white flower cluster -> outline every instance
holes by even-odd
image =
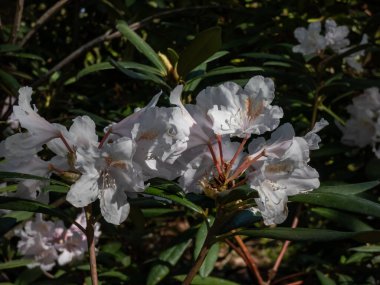
[[[21,238],[17,245],[19,253],[25,257],[35,260],[27,266],[31,268],[39,266],[42,270],[47,271],[51,270],[56,265],[56,261],[60,265],[64,265],[76,260],[81,259],[87,250],[87,239],[85,234],[73,223],[67,230],[62,221],[53,222],[49,221],[44,221],[41,214],[37,214],[34,221],[27,221],[24,228],[16,231],[16,235]],[[76,222],[86,228],[86,221],[84,213],[77,216]],[[96,223],[94,227],[94,235],[95,241],[96,243],[101,233],[99,223]]]
[[[61,125],[49,123],[37,114],[37,110],[30,106],[32,90],[28,87],[20,89],[19,105],[14,107],[14,114],[26,132],[13,135],[0,144],[0,155],[6,158],[2,165],[3,170],[36,174],[38,167],[27,168],[26,159],[38,162],[45,171],[37,174],[48,176],[52,171],[63,176],[77,176],[67,195],[67,200],[76,207],[83,207],[99,199],[101,212],[106,221],[118,225],[127,218],[130,208],[127,197],[134,197],[145,189],[144,181],[156,177],[172,180],[176,179],[185,192],[203,193],[215,199],[221,191],[229,191],[246,183],[259,194],[256,202],[266,224],[281,223],[287,218],[287,197],[319,187],[318,172],[308,165],[310,149],[317,149],[320,139],[316,132],[328,123],[324,120],[317,124],[313,130],[304,137],[296,137],[293,128],[290,124],[285,124],[277,128],[284,113],[280,107],[271,105],[274,98],[274,84],[272,79],[256,76],[249,80],[244,88],[230,81],[216,87],[209,87],[199,93],[194,104],[182,105],[180,98],[183,86],[177,86],[170,95],[170,102],[175,106],[169,107],[156,107],[160,94],[156,95],[147,106],[137,111],[120,122],[109,126],[103,139],[99,143],[95,130],[95,123],[87,116],[75,118],[69,130]],[[35,155],[45,145],[56,154],[50,161],[43,161]],[[269,140],[257,136],[276,129]],[[244,148],[252,138],[247,153]]]
[[[379,147],[380,139],[380,97],[379,88],[374,87],[364,90],[364,93],[354,98],[352,105],[347,106],[347,111],[351,116],[344,126],[338,125],[342,132],[343,132],[342,143],[351,146],[356,146],[360,147],[371,146],[376,156],[380,159],[380,145]]]
[[[308,29],[301,27],[295,28],[294,35],[300,44],[293,47],[293,52],[297,53],[301,53],[306,56],[318,54],[327,48],[332,49],[335,53],[340,54],[345,52],[350,49],[350,42],[348,38],[349,30],[347,26],[338,26],[336,22],[331,19],[327,19],[325,23],[325,36],[321,35],[321,21],[315,22],[309,24]],[[358,72],[362,72],[363,70],[360,60],[364,55],[364,50],[356,52],[344,58],[345,63]],[[368,37],[365,33],[359,45],[367,44],[368,40]]]

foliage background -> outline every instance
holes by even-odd
[[[12,44],[12,36],[17,0],[0,0],[1,25],[0,30],[0,92],[3,105],[7,96],[16,97],[19,86],[30,85],[36,90],[34,98],[40,113],[51,121],[67,124],[78,114],[87,114],[97,122],[99,134],[110,122],[122,119],[136,108],[145,105],[153,95],[162,90],[167,94],[178,82],[187,85],[185,98],[189,103],[204,87],[231,80],[243,84],[256,73],[272,77],[276,84],[276,103],[284,109],[285,117],[282,122],[291,121],[299,135],[306,133],[312,122],[313,110],[330,121],[330,125],[322,134],[324,147],[312,154],[311,165],[318,170],[324,185],[364,182],[380,178],[380,164],[369,149],[348,148],[340,143],[341,134],[334,122],[338,116],[344,120],[348,118],[345,108],[356,94],[361,94],[363,89],[380,85],[379,55],[380,7],[378,1],[294,1],[271,0],[263,1],[135,1],[131,0],[63,1],[25,1],[20,28]],[[106,284],[155,284],[146,273],[157,269],[163,278],[162,284],[176,284],[175,276],[186,274],[191,265],[193,245],[187,238],[195,235],[202,221],[200,216],[179,204],[164,208],[159,202],[149,202],[141,200],[134,205],[128,222],[116,228],[103,222],[98,256],[100,279]],[[323,243],[304,242],[292,244],[277,276],[278,285],[301,279],[307,284],[379,284],[379,246],[374,243],[363,250],[364,243],[351,240]],[[292,33],[296,27],[306,26],[310,21],[332,17],[338,24],[350,27],[350,43],[359,43],[364,32],[370,36],[370,45],[366,48],[365,71],[362,75],[342,68],[342,59],[338,58],[318,72],[318,58],[307,61],[299,54],[292,53],[291,48],[297,43]],[[220,27],[222,44],[210,48],[227,52],[193,72],[184,72],[179,79],[172,75],[163,76],[158,84],[147,70],[121,68],[116,62],[132,62],[151,65],[148,59],[116,30],[117,20],[125,20],[153,49],[170,57],[172,48],[178,53],[183,63],[202,63],[200,54],[183,52],[200,32],[215,26]],[[85,261],[58,269],[46,277],[39,269],[9,268],[0,275],[0,284],[78,284],[88,281],[88,267]],[[322,207],[307,206],[302,209],[300,224],[304,227],[355,230],[353,224],[362,222],[369,229],[378,228],[379,219],[364,213],[353,215],[343,211],[338,216]],[[246,241],[264,275],[272,266],[283,243],[275,240],[247,238]],[[251,284],[251,278],[242,265],[229,262],[221,266],[232,251],[226,244],[221,243],[218,264],[211,275],[244,284]],[[24,211],[13,217],[2,217],[0,221],[2,237],[0,241],[1,262],[5,263],[19,258],[14,249],[17,241],[8,231],[28,217]],[[26,35],[33,30],[40,17],[56,3],[63,5],[23,44]],[[379,187],[359,195],[374,202],[379,202]],[[5,121],[11,109],[3,108],[1,120],[3,135],[7,133]],[[289,217],[283,226],[289,227],[298,205],[290,204]],[[314,103],[316,89],[323,98],[324,109]],[[162,252],[173,245],[177,246],[175,252],[165,259]],[[60,207],[69,215],[75,215],[67,203]],[[62,194],[51,192],[51,200],[59,199]],[[197,76],[201,76],[198,84],[189,84]],[[102,70],[101,63],[107,63],[109,70]],[[168,97],[164,96],[161,103],[168,104]],[[69,57],[76,51],[77,57]],[[254,227],[262,226],[257,222]],[[56,68],[63,61],[64,65]]]

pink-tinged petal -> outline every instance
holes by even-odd
[[[100,207],[102,215],[106,221],[113,224],[118,225],[125,221],[129,214],[130,206],[127,200],[127,195],[122,191],[115,188],[109,187],[111,188],[106,188],[101,190],[100,197]]]
[[[67,201],[71,203],[74,207],[83,207],[88,205],[93,202],[97,199],[99,194],[98,181],[99,175],[92,176],[94,175],[83,174],[71,187],[66,197]]]

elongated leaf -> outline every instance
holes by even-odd
[[[239,228],[246,227],[251,228],[254,224],[255,223],[262,220],[262,217],[260,213],[256,213],[248,209],[237,212],[235,215],[232,219],[228,221],[228,223],[224,226],[223,231],[230,231]]]
[[[7,180],[13,180],[28,179],[46,181],[50,181],[50,183],[67,187],[71,187],[70,186],[63,182],[45,177],[37,176],[28,174],[12,172],[0,172],[0,179]]]
[[[204,75],[198,77],[192,78],[189,82],[196,79],[210,77],[220,75],[224,75],[240,73],[249,72],[262,72],[264,69],[260,67],[243,67],[227,66],[223,66],[225,67],[217,68],[216,68],[208,72]]]
[[[239,284],[228,280],[215,277],[210,277],[202,278],[201,276],[197,275],[196,275],[191,283],[193,285],[239,285]],[[175,279],[182,282],[186,277],[186,275],[178,275],[173,277]]]
[[[133,62],[118,62],[119,66],[126,69],[133,69],[142,71],[146,73],[150,73],[161,76],[162,75],[160,71],[160,70],[150,66]],[[102,63],[94,64],[83,69],[76,75],[78,79],[92,73],[100,71],[107,70],[115,69],[115,68],[111,63],[107,62],[100,62]]]
[[[222,239],[228,236],[235,235],[244,235],[256,238],[268,238],[281,240],[302,241],[308,241],[323,242],[336,240],[349,239],[353,239],[362,242],[376,242],[380,241],[380,231],[347,232],[324,229],[298,228],[293,229],[291,228],[286,228],[279,227],[275,228],[271,228],[252,230],[247,230],[237,231],[233,233],[226,234],[218,237],[218,239]]]
[[[372,181],[368,182],[353,184],[347,184],[332,186],[322,186],[314,191],[313,193],[321,192],[326,193],[333,193],[345,195],[353,195],[361,193],[373,188],[376,186],[380,184],[380,181]]]
[[[15,94],[17,93],[17,91],[20,87],[20,85],[16,78],[9,73],[5,71],[0,69],[0,81],[2,81],[7,88]]]
[[[196,35],[196,36],[189,46],[186,47],[184,51],[180,54],[177,67],[178,74],[183,77],[184,77],[193,69],[205,61],[217,52],[221,47],[222,42],[221,39],[221,31],[220,27],[214,27],[203,31]]]
[[[331,208],[339,209],[356,213],[368,215],[376,217],[380,217],[380,204],[375,202],[352,195],[344,195],[332,193],[315,192],[317,193],[300,194],[295,196],[289,197],[289,200],[292,201],[312,204],[321,206]]]
[[[40,213],[58,217],[68,221],[72,222],[72,219],[61,211],[48,205],[35,201],[18,198],[12,197],[6,197],[0,196],[0,209],[4,209],[18,211],[22,211]]]
[[[139,51],[161,71],[161,74],[165,76],[167,74],[167,70],[155,51],[137,34],[131,29],[129,27],[127,23],[123,21],[118,21],[116,27]]]
[[[19,50],[22,48],[18,45],[8,44],[1,44],[0,47],[0,53],[10,52]]]
[[[0,270],[16,268],[25,266],[33,262],[34,262],[34,260],[28,259],[20,259],[18,260],[14,260],[3,263],[0,263]]]
[[[173,194],[168,193],[164,190],[152,187],[150,187],[144,191],[146,192],[144,193],[151,195],[161,197],[182,205],[194,211],[203,215],[204,215],[203,209],[190,201],[185,197],[183,197]]]
[[[316,273],[321,285],[336,285],[335,281],[332,279],[328,277],[321,272],[317,270]]]
[[[210,227],[213,223],[215,218],[212,216],[210,216],[206,218],[209,221],[204,220],[201,224],[197,232],[195,239],[194,252],[193,257],[194,255],[194,260],[196,260],[204,244],[206,237],[208,233],[208,227],[207,223],[208,223]]]
[[[380,245],[369,245],[367,246],[363,246],[351,248],[350,250],[359,252],[372,253],[376,253],[380,252]]]
[[[204,260],[202,265],[199,270],[199,275],[204,278],[210,275],[213,270],[218,257],[220,246],[219,242],[216,242],[218,243],[213,244],[210,249],[206,256],[205,260]]]
[[[17,184],[13,184],[15,185],[8,185],[4,187],[0,188],[0,193],[11,192],[13,192],[17,190]]]
[[[148,275],[147,281],[147,285],[155,285],[159,283],[163,278],[165,278],[170,271],[170,266],[174,266],[178,261],[190,243],[192,239],[188,239],[177,244],[169,248],[162,252],[159,256],[159,261],[162,262],[153,266],[150,271]]]
[[[146,74],[140,73],[124,68],[121,66],[115,61],[111,59],[110,60],[111,64],[114,66],[123,73],[129,77],[134,78],[132,79],[144,80],[153,81],[153,82],[166,87],[169,89],[171,88],[166,84],[167,83],[157,76],[153,74]]]
[[[310,210],[330,220],[335,222],[339,225],[340,225],[349,230],[356,231],[368,231],[373,230],[373,228],[356,217],[352,215],[335,210],[326,208],[314,208]]]

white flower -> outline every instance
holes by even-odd
[[[38,176],[47,178],[51,175],[50,165],[49,167],[50,162],[42,160],[38,156],[34,155],[29,156],[8,158],[0,163],[0,171],[13,172]],[[22,181],[18,183],[16,192],[11,194],[11,196],[18,197],[26,199],[36,200],[40,202],[48,203],[48,193],[43,193],[43,189],[50,183],[46,180],[22,179],[17,179]]]
[[[347,106],[347,111],[351,116],[349,120],[347,121],[345,126],[337,125],[343,133],[342,142],[344,144],[352,146],[364,147],[373,143],[376,135],[376,123],[380,115],[380,98],[379,89],[376,87],[365,89],[364,93],[354,98],[352,105]]]
[[[88,249],[87,238],[85,234],[73,223],[65,232],[62,236],[62,238],[59,243],[56,243],[55,246],[59,253],[57,260],[59,265],[64,265],[76,260],[82,259],[84,254]],[[86,222],[85,213],[83,212],[76,217],[76,222],[82,226],[82,227],[86,228]],[[94,226],[94,238],[96,244],[101,233],[100,230],[100,224],[97,222]]]
[[[301,27],[295,29],[294,34],[295,38],[297,39],[300,44],[293,47],[293,52],[297,53],[301,53],[306,56],[308,55],[312,55],[316,54],[320,51],[325,49],[327,44],[325,38],[320,34],[321,30],[321,22],[315,22],[309,24],[308,29]]]
[[[46,271],[50,270],[55,266],[55,262],[58,256],[58,254],[54,244],[55,240],[59,239],[65,230],[62,221],[55,223],[48,221],[44,221],[41,214],[37,214],[35,220],[27,222],[23,230],[16,231],[16,233],[21,239],[17,245],[19,253],[28,258],[34,259],[34,262],[28,265],[29,268],[40,266],[42,270]]]
[[[180,104],[180,107],[156,107],[151,103],[146,107],[142,109],[120,122],[110,127],[111,134],[121,136],[126,136],[132,138],[136,143],[136,153],[133,160],[142,167],[145,180],[155,177],[159,177],[167,179],[173,179],[179,176],[178,168],[173,165],[183,151],[187,149],[189,137],[190,129],[194,123],[180,102],[179,97],[183,86],[179,86],[171,93],[171,100],[176,104]]]
[[[329,125],[328,121],[327,121],[323,118],[318,122],[316,122],[312,130],[305,135],[304,138],[307,142],[310,150],[314,150],[319,149],[319,143],[321,140],[321,138],[316,133],[318,132],[328,125]]]
[[[349,35],[349,30],[347,26],[338,26],[336,22],[335,21],[331,19],[327,19],[325,23],[325,26],[326,32],[325,36],[327,47],[330,47],[334,52],[339,53],[340,53],[342,49],[346,48],[350,43],[349,39],[347,39],[348,33]]]
[[[291,138],[294,134],[294,130],[290,124],[285,124],[277,129],[272,135],[266,146],[262,146],[265,150],[266,159],[264,158],[258,160],[251,165],[255,170],[248,175],[249,183],[252,188],[258,191],[260,197],[255,200],[262,215],[266,225],[277,224],[281,223],[287,218],[287,197],[315,189],[319,187],[319,176],[318,172],[307,164],[309,160],[309,147],[308,143],[304,138],[298,137]]]
[[[261,76],[252,77],[243,89],[238,85],[232,82],[225,83],[216,87],[209,87],[199,93],[197,97],[197,104],[202,109],[208,109],[207,115],[210,117],[213,124],[212,128],[216,134],[221,135],[229,134],[231,136],[245,137],[252,134],[260,134],[274,129],[278,126],[280,118],[284,115],[280,107],[270,105],[274,98],[274,82],[269,78],[265,78]]]
[[[14,106],[13,109],[14,118],[18,120],[21,126],[29,132],[23,133],[19,133],[11,136],[1,143],[0,150],[0,156],[13,157],[20,157],[36,153],[42,149],[42,145],[53,139],[61,136],[65,129],[62,125],[50,123],[40,116],[38,114],[35,106],[32,108],[30,104],[32,92],[32,88],[28,87],[22,87],[19,91],[19,100],[18,105]]]
[[[128,138],[121,138],[111,144],[106,144],[100,149],[93,147],[84,149],[80,148],[77,151],[77,156],[76,167],[82,174],[78,181],[72,185],[67,195],[67,200],[76,207],[83,207],[93,202],[99,198],[101,211],[106,221],[115,224],[119,224],[127,218],[130,208],[127,198],[127,192],[131,195],[136,192],[141,192],[145,188],[140,167],[132,161],[136,146],[133,140]]]

